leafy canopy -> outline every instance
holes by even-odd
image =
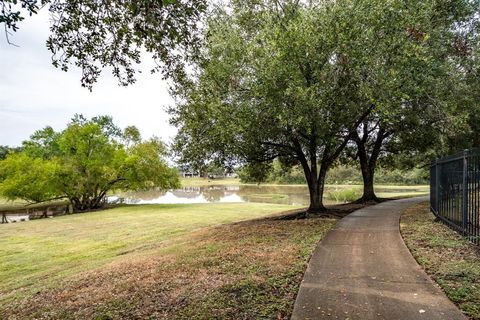
[[[142,141],[137,128],[129,127],[124,133],[114,125],[110,117],[98,117],[88,120],[81,116],[76,116],[64,131],[58,132],[49,127],[34,133],[29,140],[24,142],[23,151],[8,155],[5,160],[0,161],[0,194],[12,200],[19,198],[34,202],[40,202],[60,198],[66,198],[71,202],[76,210],[89,210],[103,206],[107,193],[112,190],[146,190],[154,188],[173,188],[179,186],[178,173],[173,169],[169,168],[165,160],[166,150],[164,144],[156,138]]]
[[[322,210],[321,200],[326,173],[352,138],[360,124],[374,112],[388,118],[402,119],[402,109],[429,94],[427,88],[437,76],[445,75],[444,60],[439,57],[449,43],[442,40],[447,23],[435,24],[438,1],[413,1],[407,5],[402,1],[373,0],[360,2],[351,0],[298,2],[300,1],[232,1],[228,9],[218,8],[209,20],[206,47],[190,81],[178,81],[175,90],[178,102],[171,110],[173,117],[172,123],[179,127],[176,148],[181,160],[201,166],[210,161],[238,164],[249,163],[246,171],[264,178],[266,165],[277,158],[286,166],[301,164],[309,187],[311,199],[311,211]]]
[[[50,28],[51,34],[47,41],[47,48],[52,52],[53,65],[67,71],[72,64],[82,70],[81,84],[91,89],[104,68],[110,69],[121,85],[133,84],[142,52],[147,51],[157,64],[151,71],[163,71],[165,76],[169,76],[171,72],[183,69],[182,63],[189,60],[190,56],[195,56],[201,42],[198,31],[202,17],[207,8],[207,0],[146,0],[142,1],[132,0],[125,1],[79,0],[1,0],[0,23],[4,24],[8,42],[10,32],[18,30],[18,22],[24,19],[25,15],[35,14],[43,7],[49,8],[51,24]]]

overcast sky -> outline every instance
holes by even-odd
[[[117,81],[109,72],[103,72],[98,83],[94,85],[93,93],[80,86],[80,71],[72,69],[67,73],[55,68],[51,65],[51,53],[46,49],[45,42],[49,33],[48,13],[44,10],[36,16],[26,18],[20,25],[20,29],[10,39],[17,47],[7,44],[4,34],[0,32],[0,145],[18,146],[35,131],[49,125],[58,130],[62,129],[75,113],[80,113],[88,117],[103,114],[113,116],[114,122],[123,128],[129,125],[137,126],[145,138],[155,135],[168,142],[177,130],[168,124],[168,116],[164,111],[164,107],[173,103],[173,99],[169,96],[166,83],[162,80],[160,75],[147,73],[152,62],[143,64],[141,68],[144,72],[137,76],[137,83],[126,88],[118,86]]]

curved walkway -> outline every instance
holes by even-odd
[[[358,210],[343,218],[315,249],[303,279],[295,304],[292,319],[384,319],[388,320],[441,319],[449,320],[466,319],[463,315],[435,284],[429,278],[423,270],[416,262],[405,245],[399,231],[399,219],[402,212],[409,207],[419,202],[427,201],[426,197],[390,201]]]

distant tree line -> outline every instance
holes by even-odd
[[[420,185],[429,183],[429,171],[425,168],[404,169],[388,167],[388,168],[381,167],[376,170],[375,179],[375,184],[398,185]],[[274,160],[271,168],[262,182],[278,184],[305,184],[305,177],[301,167],[297,166],[289,167],[285,167],[281,165],[280,161]],[[326,177],[326,184],[362,184],[363,180],[359,166],[347,165],[336,165],[329,170]],[[258,178],[252,175],[240,168],[237,172],[242,182],[249,183],[259,183]]]
[[[375,184],[398,185],[415,185],[428,184],[430,180],[429,171],[425,168],[402,169],[398,168],[383,168],[381,167],[376,170],[375,179]],[[282,166],[278,160],[272,162],[272,167],[265,178],[262,182],[280,184],[305,184],[305,176],[301,167],[297,166],[286,168]],[[325,182],[327,184],[363,184],[362,174],[359,168],[351,165],[337,165],[329,170]],[[258,179],[246,172],[241,167],[237,172],[241,181],[245,183],[258,183]]]
[[[20,147],[11,147],[4,145],[0,145],[0,160],[1,160],[5,159],[8,154],[13,153],[19,152],[23,149]]]

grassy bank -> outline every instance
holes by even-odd
[[[237,220],[262,216],[292,207],[254,204],[235,205],[144,206],[133,211],[130,207],[74,216],[2,226],[1,240],[3,244],[0,258],[2,262],[0,280],[0,313],[19,318],[77,319],[82,318],[110,319],[129,318],[205,319],[218,318],[237,318],[241,319],[264,318],[288,319],[292,310],[295,296],[308,259],[315,245],[334,224],[333,220],[318,219],[289,221],[256,220],[205,228],[201,227]]]
[[[242,184],[239,178],[224,178],[212,179],[208,179],[197,177],[194,178],[182,178],[180,179],[182,188],[183,187],[195,187],[199,186],[216,185],[240,185]]]
[[[25,206],[28,203],[19,200],[17,201],[10,201],[2,197],[0,197],[0,211],[8,210],[17,208]]]
[[[401,221],[401,229],[402,235],[411,252],[418,262],[426,271],[442,288],[450,299],[459,306],[461,310],[473,319],[480,319],[480,247],[474,245],[440,222],[436,222],[434,215],[430,213],[428,202],[408,209],[403,215]]]
[[[27,209],[25,208],[34,209],[43,208],[47,206],[64,206],[68,204],[68,200],[58,200],[46,202],[38,203],[29,203],[25,201],[21,200],[18,200],[10,201],[4,198],[0,198],[0,212],[5,211],[18,210]]]
[[[253,184],[242,184],[239,179],[230,178],[209,180],[201,178],[185,178],[181,181],[183,187],[233,186],[243,186],[238,192],[240,196],[245,197],[245,201],[270,203],[277,204],[284,204],[293,203],[297,204],[308,205],[308,190],[306,185],[294,185],[262,184],[258,187]],[[341,203],[357,200],[362,193],[362,185],[325,185],[324,200],[326,204]],[[376,185],[376,191],[378,196],[384,198],[394,198],[418,196],[428,194],[429,190],[429,186],[406,186],[384,185]],[[5,211],[21,209],[25,209],[26,202],[18,201],[11,202],[4,199],[0,198],[0,212]],[[163,195],[157,191],[145,192],[118,193],[117,195],[124,197],[133,196],[137,196],[141,198],[151,199]],[[218,198],[223,195],[221,189],[217,190],[210,190],[213,188],[204,188],[203,191],[208,199]],[[57,201],[49,203],[31,204],[27,208],[43,207],[50,205],[54,206],[65,205],[67,201]],[[288,201],[289,196],[295,198],[295,201]]]
[[[146,248],[157,246],[196,229],[219,224],[260,217],[293,208],[289,206],[254,204],[214,204],[210,205],[156,205],[128,206],[102,211],[72,215],[13,224],[0,225],[0,259],[1,263],[0,274],[0,299],[9,298],[15,289],[19,293],[33,290],[50,284],[53,280],[102,265],[130,252],[140,251]]]

